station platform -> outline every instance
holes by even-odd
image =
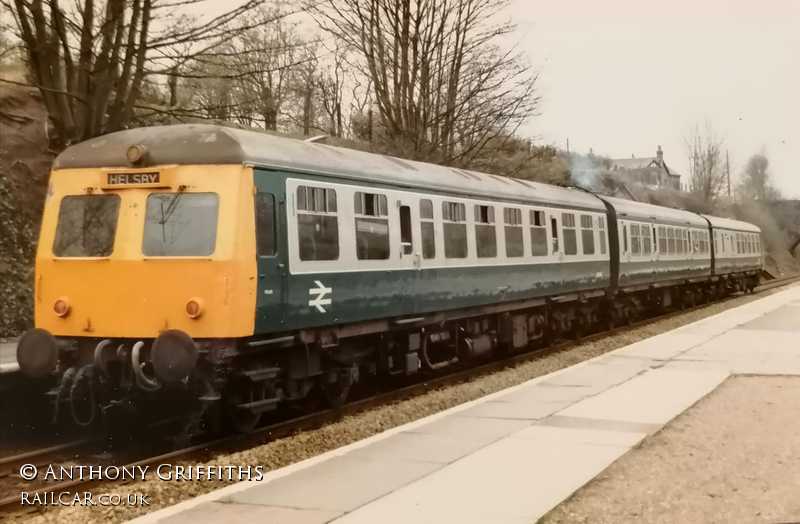
[[[17,372],[19,369],[16,359],[16,341],[9,341],[7,342],[0,342],[0,374]]]
[[[735,374],[800,375],[800,285],[527,382],[267,474],[262,481],[237,484],[134,520],[140,523],[272,522],[287,524],[460,523],[532,524],[636,445],[719,386],[728,377]]]

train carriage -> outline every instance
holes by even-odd
[[[711,274],[710,228],[706,219],[692,212],[612,197],[600,197],[612,205],[615,211],[619,240],[619,287],[625,291],[653,285],[664,286],[680,282],[708,279]]]
[[[715,252],[713,274],[721,277],[746,275],[750,284],[754,281],[753,279],[761,270],[763,263],[761,240],[761,231],[758,226],[745,222],[726,218],[704,215],[713,229],[713,240]]]
[[[211,125],[182,125],[126,130],[69,147],[55,161],[45,206],[36,265],[36,327],[22,336],[17,353],[21,369],[29,378],[54,377],[58,385],[51,391],[56,413],[68,413],[77,424],[91,425],[100,417],[130,419],[131,412],[225,414],[238,430],[253,427],[263,413],[318,393],[335,406],[343,401],[356,381],[429,371],[585,331],[629,317],[632,310],[670,306],[668,298],[710,287],[712,256],[709,221],[692,213],[597,196],[584,190],[554,186]],[[719,266],[733,283],[753,271],[754,257],[741,255]],[[744,245],[754,246],[751,228],[720,221]]]

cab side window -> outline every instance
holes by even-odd
[[[275,255],[276,251],[275,216],[275,200],[274,195],[267,193],[257,193],[255,196],[255,205],[256,227],[257,252],[258,256],[270,256]]]

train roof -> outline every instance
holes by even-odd
[[[696,213],[684,210],[613,197],[607,197],[603,196],[602,198],[607,201],[614,207],[617,212],[618,217],[645,220],[654,220],[662,222],[666,222],[704,228],[708,228],[708,222],[700,215]]]
[[[737,231],[760,233],[761,229],[757,226],[750,223],[732,219],[712,216],[710,215],[703,215],[711,224],[714,228],[727,229]]]
[[[206,124],[181,124],[130,129],[101,136],[69,147],[56,158],[53,169],[131,167],[126,158],[126,150],[133,145],[143,145],[147,152],[141,167],[174,164],[242,164],[307,173],[333,175],[346,178],[405,187],[512,200],[538,202],[585,209],[604,210],[604,206],[598,198],[586,191],[460,169],[294,139],[253,131]]]

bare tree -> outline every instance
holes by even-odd
[[[180,65],[211,53],[230,40],[231,36],[264,22],[248,16],[265,0],[242,0],[221,14],[205,19],[196,19],[185,14],[201,5],[202,0],[79,0],[62,4],[58,0],[0,0],[0,5],[13,14],[20,39],[24,45],[33,82],[39,89],[60,141],[67,144],[126,127],[133,119],[148,78],[154,76],[175,76]]]
[[[780,198],[780,192],[771,184],[771,175],[769,169],[769,160],[765,153],[761,152],[750,157],[744,170],[739,188],[739,194],[747,198],[764,202],[772,200],[776,200]]]
[[[347,66],[344,46],[341,40],[337,39],[331,52],[332,56],[331,62],[325,70],[319,76],[318,80],[321,105],[327,117],[328,133],[332,136],[339,137],[343,136],[343,115],[342,110]]]
[[[724,142],[718,135],[710,122],[706,122],[703,126],[696,125],[688,138],[685,139],[690,167],[690,188],[692,192],[699,194],[703,201],[709,205],[715,200],[725,183],[724,164],[722,151]]]
[[[321,27],[342,40],[360,56],[360,66],[371,81],[373,99],[389,144],[400,154],[448,163],[465,164],[480,154],[481,149],[494,139],[511,135],[521,123],[534,114],[538,101],[534,88],[537,77],[516,50],[502,50],[499,42],[514,29],[513,24],[497,20],[510,0],[326,0],[312,10]]]

